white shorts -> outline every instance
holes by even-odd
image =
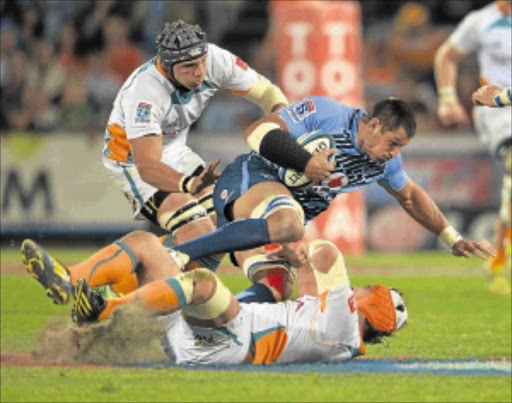
[[[353,292],[348,284],[343,284],[329,291],[324,298],[306,296],[297,300],[274,304],[266,303],[240,304],[240,312],[232,321],[220,328],[203,328],[189,325],[180,313],[175,314],[162,343],[166,353],[175,363],[196,365],[215,364],[241,364],[249,351],[253,353],[253,362],[260,364],[299,362],[325,362],[346,360],[356,356],[361,343],[359,333],[358,316],[354,301]]]
[[[142,207],[150,197],[158,191],[158,189],[143,181],[140,176],[135,164],[128,164],[112,160],[103,155],[103,164],[118,187],[119,187],[131,204],[136,219],[143,219],[140,211]],[[196,153],[188,147],[183,147],[179,153],[164,153],[161,160],[165,164],[179,172],[186,174],[191,174],[200,166],[206,166],[205,161]]]
[[[487,145],[493,157],[496,157],[498,148],[504,140],[510,139],[512,135],[512,112],[510,107],[494,108],[482,106],[475,106],[473,109],[473,114],[476,130],[480,137],[481,141]]]

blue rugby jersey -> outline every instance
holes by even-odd
[[[400,153],[394,158],[383,163],[374,162],[358,147],[357,134],[359,119],[367,113],[363,110],[347,106],[326,97],[311,96],[291,105],[279,112],[280,116],[285,122],[292,137],[297,138],[304,134],[315,130],[332,135],[335,141],[335,146],[338,152],[335,158],[336,166],[332,174],[344,174],[343,186],[331,187],[324,185],[317,185],[302,189],[289,188],[294,197],[304,208],[307,220],[312,219],[328,208],[332,200],[339,194],[354,191],[375,182],[382,186],[395,190],[400,190],[406,185],[407,175],[403,168],[402,157]]]

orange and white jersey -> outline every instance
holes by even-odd
[[[266,303],[240,304],[241,308],[237,316],[223,327],[217,328],[203,328],[188,324],[180,313],[175,313],[162,344],[167,354],[173,361],[179,364],[205,365],[220,364],[241,364],[250,351],[253,364],[289,363],[294,362],[328,362],[348,360],[364,351],[359,332],[358,315],[354,296],[349,284],[345,283],[334,288],[318,297],[306,296],[293,301],[277,303]]]
[[[482,85],[488,84],[492,85],[496,85],[502,88],[510,86],[512,81],[511,75],[512,69],[512,16],[504,14],[500,11],[498,3],[494,2],[484,7],[470,13],[462,20],[450,37],[450,41],[453,46],[460,51],[469,53],[477,52],[480,69],[481,81]]]
[[[257,78],[257,73],[232,53],[213,44],[208,44],[207,70],[204,81],[200,89],[185,91],[175,88],[161,71],[155,57],[134,71],[124,83],[117,96],[108,122],[103,153],[106,158],[120,163],[129,165],[133,163],[130,149],[129,140],[149,135],[163,134],[163,160],[170,161],[174,156],[179,157],[186,147],[187,134],[192,124],[198,119],[212,97],[221,88],[232,90],[238,93],[244,93],[252,88]]]

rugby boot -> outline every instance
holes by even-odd
[[[71,314],[73,322],[79,325],[90,323],[97,321],[100,314],[105,308],[107,304],[106,301],[98,291],[90,289],[85,279],[80,279],[77,283],[74,289],[74,302]]]
[[[31,276],[35,278],[45,289],[47,294],[55,304],[60,305],[66,304],[71,300],[73,289],[70,275],[66,268],[59,262],[50,256],[45,249],[30,239],[25,239],[21,246],[22,260]]]

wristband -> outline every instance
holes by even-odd
[[[511,105],[512,101],[512,94],[510,86],[509,88],[504,89],[495,96],[494,99],[495,105],[498,106],[502,107],[506,105]]]
[[[271,122],[265,122],[260,124],[247,136],[246,141],[249,146],[254,150],[259,153],[260,151],[260,145],[264,137],[271,131],[275,129],[280,129],[280,127],[277,123]]]
[[[457,95],[454,87],[444,87],[439,90],[439,103],[443,103],[457,101]]]
[[[193,175],[183,175],[180,180],[178,184],[178,188],[181,193],[191,193],[191,190],[193,179],[197,176]]]
[[[444,230],[440,233],[439,237],[450,249],[458,242],[463,239],[462,235],[452,226],[450,225],[443,229]]]

